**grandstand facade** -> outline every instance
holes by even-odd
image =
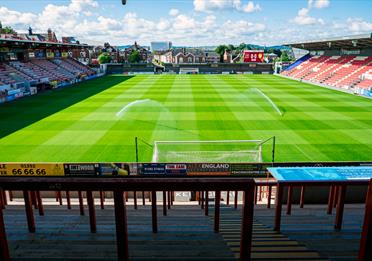
[[[302,81],[323,86],[341,89],[346,91],[365,96],[372,97],[372,34],[356,36],[308,42],[289,44],[293,48],[304,49],[310,52],[298,60],[282,72],[281,75]]]
[[[79,61],[80,56],[87,56],[90,46],[81,44],[64,43],[24,39],[13,39],[2,35],[0,39],[0,103],[13,100],[24,96],[33,95],[44,89],[61,87],[81,81],[85,79],[96,77],[97,72]]]

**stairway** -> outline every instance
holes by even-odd
[[[253,226],[253,231],[252,260],[291,260],[295,261],[306,260],[329,260],[320,256],[316,251],[310,250],[304,245],[294,240],[289,239],[288,237],[280,233],[273,231],[273,229],[255,220]],[[236,257],[239,258],[240,244],[241,211],[233,209],[232,207],[221,205],[221,210],[220,233],[227,244]],[[212,207],[209,213],[213,213]],[[213,221],[213,216],[210,217]]]

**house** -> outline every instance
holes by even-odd
[[[226,63],[232,63],[232,59],[233,60],[231,51],[227,50],[225,50],[223,57],[223,62]]]
[[[173,55],[172,50],[167,50],[169,51],[156,51],[152,53],[153,59],[154,60],[163,63],[173,63]]]
[[[49,28],[46,34],[44,33],[34,33],[31,27],[29,27],[28,32],[28,34],[18,34],[18,36],[24,39],[32,41],[46,42],[50,42],[57,43],[58,41],[58,40],[55,33]]]
[[[172,52],[172,63],[177,64],[184,64],[189,63],[187,64],[195,63],[195,55],[191,53],[186,51],[186,48],[181,48],[179,49],[173,49]]]
[[[205,62],[208,63],[219,63],[220,61],[220,55],[214,51],[210,51],[208,50],[204,52],[205,56]]]
[[[112,46],[108,43],[104,43],[104,46],[98,46],[94,47],[91,56],[92,59],[97,59],[100,54],[104,52],[107,53],[111,56],[111,62],[114,63],[121,63],[124,61],[123,56],[120,52],[119,49],[113,46]]]
[[[205,56],[203,51],[199,49],[192,49],[181,48],[177,49],[173,49],[172,52],[172,63],[177,64],[184,64],[201,63],[205,63]]]
[[[206,63],[218,63],[220,58],[216,52],[212,51],[205,51],[201,49],[197,48],[175,48],[168,51],[158,51],[153,53],[154,60],[164,63],[183,64]]]
[[[124,62],[129,63],[128,57],[130,56],[132,52],[137,51],[138,51],[141,57],[141,62],[146,63],[148,63],[152,61],[152,55],[150,51],[146,48],[139,45],[138,45],[136,41],[133,45],[125,49],[123,55]]]

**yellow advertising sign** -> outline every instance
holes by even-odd
[[[54,56],[55,56],[53,52],[47,52],[46,54],[47,58],[54,58]]]
[[[64,176],[64,171],[63,164],[46,164],[32,163],[18,164],[14,163],[10,164],[4,164],[0,163],[0,177],[3,176],[27,176],[32,177],[55,176]]]

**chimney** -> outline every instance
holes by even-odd
[[[52,30],[49,28],[47,32],[48,32],[48,36],[47,39],[49,42],[53,42],[54,41],[53,34]]]

